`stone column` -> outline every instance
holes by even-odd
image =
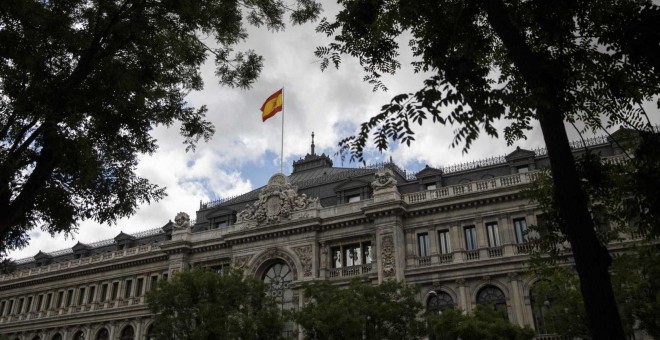
[[[511,289],[511,301],[513,306],[514,316],[515,320],[519,326],[525,326],[524,318],[522,298],[521,290],[519,286],[519,277],[518,273],[511,272],[507,274],[510,283]]]
[[[458,287],[458,307],[463,310],[463,311],[468,312],[471,310],[470,301],[467,290],[467,284],[465,279],[457,279],[456,283]]]
[[[327,276],[328,261],[329,253],[329,248],[327,244],[324,243],[326,242],[321,242],[318,247],[320,255],[317,263],[318,273],[318,277],[322,278],[326,278]]]

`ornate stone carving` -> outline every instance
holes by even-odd
[[[396,187],[397,182],[391,170],[386,168],[385,168],[375,173],[375,180],[371,184],[374,192],[383,191],[387,189],[397,188]]]
[[[174,222],[173,229],[178,230],[184,230],[190,228],[190,218],[188,214],[184,212],[179,212],[175,217]]]
[[[302,267],[303,277],[312,276],[312,247],[313,246],[309,245],[293,248],[294,253],[297,255],[301,263]]]
[[[275,223],[292,218],[292,213],[309,209],[321,208],[318,198],[309,198],[306,194],[298,195],[297,187],[290,184],[285,175],[278,173],[271,177],[266,188],[262,189],[256,202],[252,205],[246,205],[244,209],[237,214],[237,224],[243,224],[247,226],[252,226]],[[295,217],[300,218],[308,217],[308,214],[300,214]]]
[[[273,247],[268,249],[263,252],[253,261],[252,260],[253,265],[251,269],[253,275],[255,275],[260,266],[265,262],[271,260],[279,258],[280,259],[287,263],[293,272],[294,280],[298,280],[297,266],[296,268],[295,263],[291,257],[288,253],[276,247]]]
[[[395,277],[396,273],[395,254],[394,244],[392,235],[387,235],[382,237],[381,242],[381,251],[380,256],[382,264],[382,272],[384,278],[391,278]]]
[[[252,257],[254,255],[241,255],[243,256],[238,256],[234,257],[234,266],[237,267],[243,267],[247,266],[247,264]]]

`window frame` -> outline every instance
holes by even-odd
[[[466,249],[467,251],[471,251],[479,249],[479,246],[477,240],[477,233],[476,226],[474,225],[467,225],[463,227],[465,244],[466,244]],[[468,236],[468,231],[470,236],[469,238]]]
[[[502,245],[500,232],[499,229],[499,225],[497,221],[486,222],[485,224],[487,239],[489,248],[498,247]]]
[[[422,232],[416,234],[417,236],[418,256],[421,257],[427,257],[431,255],[430,242],[430,238],[428,232]]]
[[[525,217],[521,217],[519,218],[514,218],[512,221],[514,225],[514,231],[517,245],[518,244],[524,244],[529,242],[529,231]],[[520,222],[524,222],[521,225]],[[524,225],[524,228],[520,228]]]
[[[437,229],[438,245],[438,253],[441,254],[449,254],[453,252],[451,244],[451,240],[450,231],[449,229],[439,229],[438,231]],[[444,235],[446,237],[444,237],[440,235]]]

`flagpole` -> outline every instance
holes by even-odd
[[[282,87],[282,114],[281,133],[281,145],[280,164],[280,173],[283,173],[283,137],[284,117],[284,87]]]

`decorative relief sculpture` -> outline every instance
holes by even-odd
[[[309,245],[293,248],[294,253],[297,255],[301,263],[302,267],[303,276],[312,276],[312,247],[313,246]]]
[[[387,235],[382,237],[381,244],[381,255],[383,278],[391,278],[395,277],[396,271],[393,236],[391,235]]]
[[[244,255],[242,256],[238,256],[234,257],[234,266],[237,267],[243,267],[247,266],[247,264],[252,257],[254,255]]]
[[[397,181],[394,177],[393,172],[389,169],[385,168],[375,173],[375,180],[371,184],[374,192],[381,191],[388,189],[396,188]]]
[[[284,219],[290,219],[293,212],[301,211],[309,209],[320,208],[320,204],[318,198],[309,198],[306,194],[298,195],[297,191],[297,187],[290,184],[285,175],[279,173],[272,176],[269,181],[267,186],[260,193],[257,202],[251,205],[246,205],[244,209],[237,214],[237,224],[244,224],[249,227],[252,226],[276,223]]]
[[[173,228],[175,230],[184,230],[190,228],[190,218],[188,214],[184,212],[179,212],[175,217]]]
[[[295,263],[291,257],[287,252],[276,247],[273,247],[266,250],[259,255],[252,261],[253,265],[251,269],[251,274],[256,276],[256,272],[265,262],[277,259],[281,259],[292,269],[294,281],[298,279],[298,275],[297,270]]]

